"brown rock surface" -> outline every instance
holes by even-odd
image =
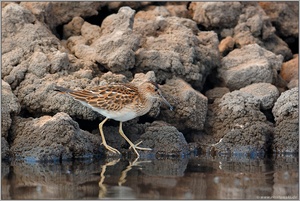
[[[102,154],[100,147],[101,140],[99,135],[93,135],[80,129],[78,124],[70,118],[70,116],[65,113],[58,113],[52,117],[50,116],[44,116],[40,118],[32,119],[34,118],[16,118],[16,122],[13,126],[12,133],[13,142],[11,148],[12,159],[30,162],[39,161],[58,161],[67,159],[82,158],[88,158],[93,156]]]
[[[299,58],[297,53],[295,56],[294,54],[294,58],[288,61],[283,63],[281,69],[280,73],[281,77],[287,82],[288,89],[289,87],[290,89],[298,86],[299,74]]]

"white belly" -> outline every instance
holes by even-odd
[[[99,113],[104,116],[110,119],[115,119],[113,120],[124,122],[133,119],[138,116],[137,115],[136,112],[133,111],[133,109],[124,108],[119,111],[107,111],[99,108],[93,107],[90,105],[82,101],[79,101],[79,102],[88,107]]]

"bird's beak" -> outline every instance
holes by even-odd
[[[158,90],[160,96],[162,101],[168,106],[171,111],[173,111],[173,107],[163,96],[160,90]]]

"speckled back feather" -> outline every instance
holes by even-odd
[[[84,90],[68,92],[68,94],[72,96],[74,98],[80,101],[84,101],[91,105],[91,106],[112,111],[116,111],[121,109],[123,108],[134,101],[138,101],[139,96],[138,89],[137,87],[131,84],[113,84],[115,85],[110,85],[95,87],[90,90]]]

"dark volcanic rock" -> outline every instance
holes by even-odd
[[[187,83],[183,79],[174,78],[170,80],[167,80],[166,84],[161,87],[164,93],[167,100],[169,100],[170,104],[174,106],[174,111],[166,110],[162,110],[161,120],[162,120],[171,124],[180,130],[191,129],[199,130],[203,130],[207,112],[207,104],[208,100],[204,95],[199,92],[195,90]]]
[[[182,133],[177,130],[174,126],[170,126],[163,122],[154,122],[147,128],[145,133],[141,135],[140,140],[135,142],[137,143],[142,140],[143,147],[153,148],[152,153],[154,153],[158,156],[180,156],[185,155],[189,153],[188,145]]]
[[[260,110],[260,100],[251,94],[238,90],[226,94],[220,99],[216,99],[214,103],[209,105],[208,115],[205,127],[208,134],[212,135],[217,143],[212,146],[217,153],[233,153],[237,152],[246,153],[254,152],[259,153],[264,153],[270,150],[271,142],[273,134],[273,128],[271,123],[267,122],[265,115]]]
[[[276,124],[275,129],[273,149],[274,152],[283,153],[290,153],[299,152],[299,106],[298,93],[299,87],[294,88],[282,93],[276,102],[272,110],[275,120]]]
[[[67,159],[91,157],[95,155],[100,155],[102,153],[100,146],[101,141],[100,136],[96,136],[80,129],[77,123],[72,120],[66,113],[58,113],[52,117],[48,116],[44,116],[40,118],[34,119],[30,118],[26,119],[22,118],[16,118],[15,123],[12,129],[12,134],[13,142],[11,146],[11,152],[12,158],[16,160],[33,161],[57,161]]]

